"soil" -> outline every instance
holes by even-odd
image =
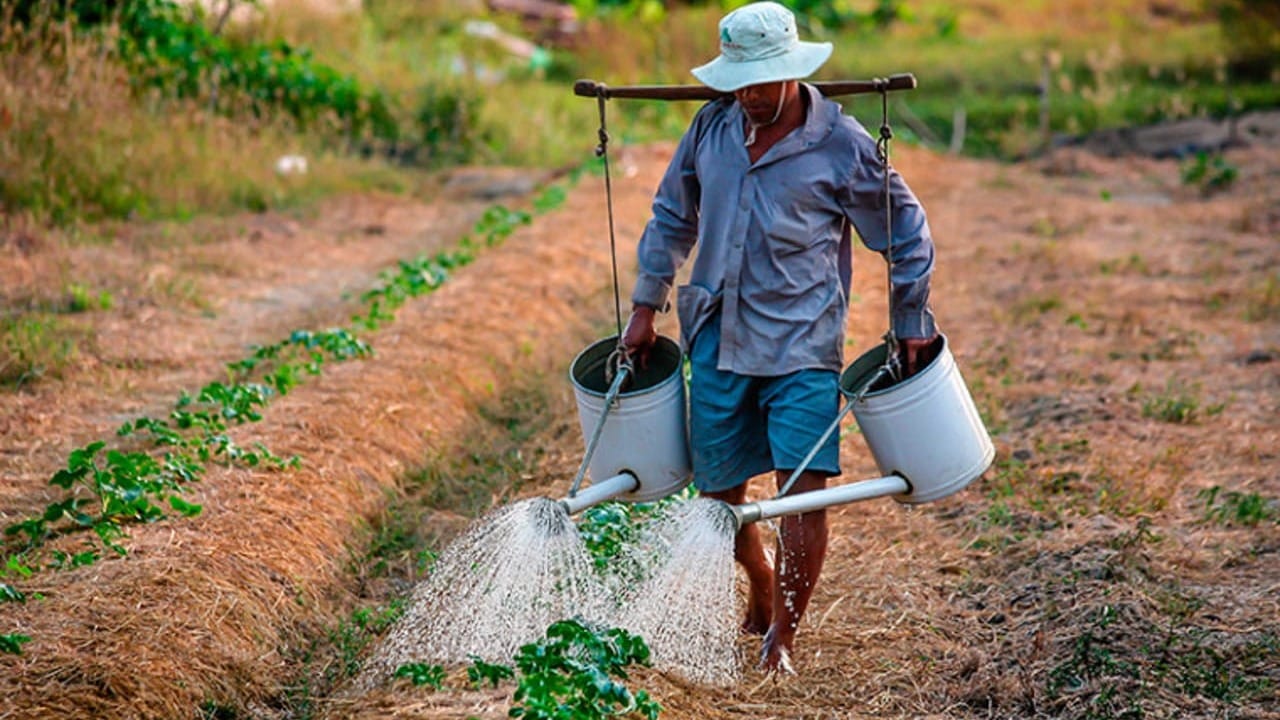
[[[760,640],[742,638],[745,679],[734,687],[701,687],[652,669],[632,674],[674,718],[983,717],[1280,717],[1280,505],[1280,148],[1258,145],[1225,153],[1237,177],[1221,190],[1184,183],[1180,161],[1099,157],[1077,147],[1013,166],[896,147],[895,164],[923,199],[938,245],[933,307],[997,446],[996,464],[978,481],[953,498],[914,508],[884,500],[833,508],[830,558],[798,638],[795,676],[764,676],[751,666]],[[333,366],[270,405],[263,421],[237,429],[236,438],[304,459],[297,471],[213,466],[190,493],[202,515],[129,528],[128,555],[14,582],[32,599],[3,605],[3,630],[32,636],[22,656],[0,655],[0,718],[104,717],[505,718],[512,690],[434,692],[401,684],[364,694],[344,685],[341,657],[317,649],[349,627],[354,609],[386,606],[407,588],[359,568],[371,538],[393,512],[413,512],[417,531],[439,545],[465,527],[471,511],[531,495],[563,495],[583,449],[566,373],[575,352],[612,331],[614,321],[603,183],[589,175],[573,186],[567,200],[454,274],[439,291],[403,306],[395,322],[367,336],[375,356]],[[509,174],[445,188],[435,201],[355,196],[303,214],[272,213],[172,226],[121,225],[106,244],[70,240],[9,224],[0,265],[6,308],[57,303],[69,280],[113,292],[113,307],[70,318],[87,339],[78,365],[0,395],[0,525],[28,516],[59,497],[47,481],[72,451],[139,415],[164,416],[181,392],[222,377],[222,365],[295,329],[344,325],[379,272],[401,259],[451,246],[495,200],[482,189],[528,187]],[[615,157],[614,202],[625,292],[630,287],[632,252],[671,146],[623,147]],[[847,360],[879,341],[886,318],[882,260],[862,249],[857,254]],[[457,468],[515,442],[522,459],[476,508],[429,504],[432,484],[468,483]],[[856,432],[843,438],[846,481],[877,472]],[[1225,521],[1249,497],[1262,501],[1260,512]],[[677,335],[672,314],[659,329]]]

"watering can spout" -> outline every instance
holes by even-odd
[[[616,475],[600,482],[592,484],[585,489],[559,501],[569,515],[573,515],[592,506],[611,500],[635,491],[639,486],[639,481],[635,474],[625,470]]]
[[[907,493],[912,489],[903,477],[896,475],[889,476],[867,480],[740,505],[729,506],[739,530],[746,524],[786,515],[797,514],[824,509],[836,505]]]

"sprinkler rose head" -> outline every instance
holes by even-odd
[[[720,510],[714,516],[715,529],[720,532],[734,536],[744,525],[759,519],[759,507],[754,503],[738,506],[717,500],[714,505]]]
[[[545,498],[539,498],[530,508],[532,519],[536,526],[548,537],[554,537],[570,531],[574,528],[569,513],[562,503]]]

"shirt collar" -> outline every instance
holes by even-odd
[[[807,93],[808,104],[804,123],[769,149],[755,165],[757,167],[777,161],[804,151],[820,142],[831,133],[842,110],[840,105],[825,98],[813,85],[802,82],[798,84],[801,92]],[[744,129],[745,114],[737,101],[729,100],[732,104],[729,116],[737,142],[742,143],[745,139]]]

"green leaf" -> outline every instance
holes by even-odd
[[[92,469],[95,466],[93,460],[97,453],[105,446],[105,442],[101,441],[97,441],[83,448],[75,449],[69,454],[68,469],[75,470],[82,468]]]
[[[69,489],[87,473],[89,469],[83,468],[78,468],[73,470],[69,469],[60,470],[55,473],[50,480],[50,484],[61,487],[65,489]]]
[[[442,688],[446,670],[441,665],[430,665],[422,663],[409,663],[399,666],[395,672],[395,677],[408,677],[414,686],[428,685],[436,689]]]
[[[25,578],[30,578],[34,571],[26,564],[21,555],[11,555],[6,558],[5,568],[6,570],[6,575],[16,575]]]
[[[5,583],[0,583],[0,602],[16,602],[21,603],[26,601],[25,595],[13,586]]]
[[[0,634],[0,652],[17,655],[22,655],[21,645],[31,641],[31,637],[20,634]]]
[[[4,531],[5,536],[11,536],[21,534],[26,534],[30,545],[37,545],[47,536],[46,521],[42,518],[30,518],[7,526]]]
[[[472,663],[467,669],[468,678],[473,685],[478,688],[487,682],[495,689],[502,680],[514,678],[514,669],[505,665],[488,663],[473,654],[470,658]]]
[[[186,517],[193,517],[199,515],[202,511],[202,505],[187,502],[174,494],[168,497],[171,507]]]

